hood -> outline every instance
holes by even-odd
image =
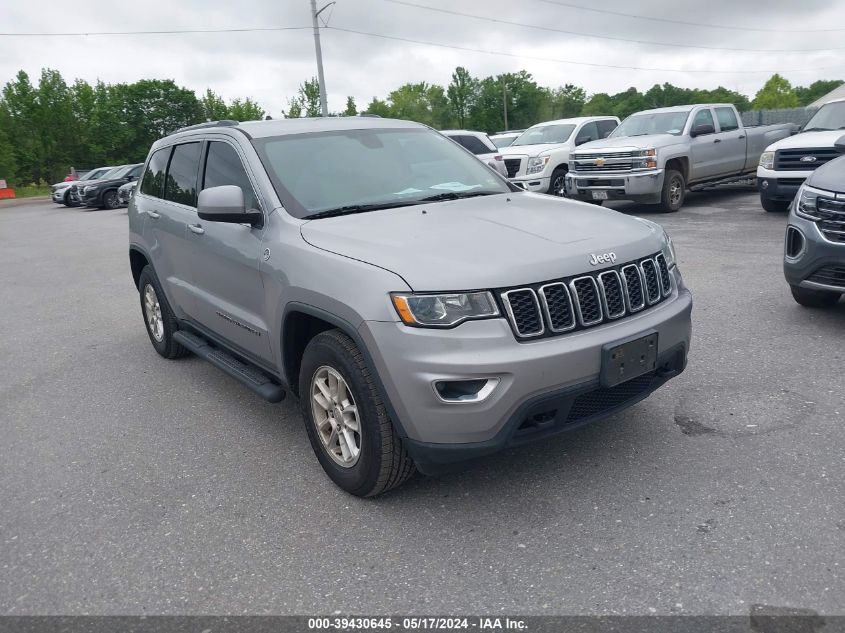
[[[662,246],[662,229],[653,223],[590,204],[533,193],[510,193],[414,206],[308,221],[301,226],[302,237],[313,246],[387,269],[400,275],[414,291],[442,291],[499,288],[550,280],[604,268],[589,266],[590,253],[614,252],[619,263],[657,252]]]
[[[680,142],[681,137],[670,134],[655,134],[651,135],[635,136],[612,138],[607,138],[586,143],[576,148],[575,152],[579,153],[589,151],[624,148],[629,149],[645,149],[655,147],[663,147],[675,144]]]
[[[805,148],[832,148],[837,140],[845,135],[845,130],[831,130],[829,131],[820,131],[800,133],[779,140],[767,147],[765,151],[774,151],[782,149]]]
[[[64,181],[51,185],[52,190],[56,191],[62,189],[69,187],[77,183],[79,181]]]
[[[841,192],[845,192],[845,156],[841,156],[824,164],[816,169],[806,181],[807,185],[828,191]]]
[[[500,154],[504,157],[526,155],[530,157],[535,157],[541,155],[545,152],[554,150],[566,145],[566,143],[562,143],[558,144],[539,144],[515,146],[512,145],[507,147],[501,148]]]

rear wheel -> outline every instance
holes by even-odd
[[[364,497],[375,496],[400,485],[415,473],[415,468],[391,422],[363,356],[353,341],[339,330],[330,330],[319,334],[310,341],[304,353],[299,377],[300,405],[310,443],[324,471],[339,487],[354,495]]]
[[[155,274],[151,266],[147,265],[141,272],[139,279],[139,289],[142,312],[150,340],[156,351],[162,356],[169,359],[174,359],[185,355],[189,352],[173,339],[173,335],[178,329],[178,323],[172,312]]]
[[[780,201],[765,197],[761,194],[760,199],[761,205],[765,211],[773,213],[780,213],[788,211],[791,201]]]
[[[117,208],[119,204],[118,195],[116,190],[109,190],[103,194],[102,203],[102,208],[108,209],[112,210]]]
[[[661,194],[661,200],[659,208],[662,212],[675,212],[679,210],[683,204],[685,198],[686,186],[685,180],[683,174],[675,170],[667,169],[664,176],[663,188]]]
[[[565,178],[567,171],[565,168],[559,167],[553,171],[550,181],[549,189],[547,190],[547,194],[563,197],[565,194]]]
[[[797,303],[805,307],[814,308],[829,308],[837,304],[840,297],[840,293],[836,292],[809,289],[796,286],[790,286],[793,297]]]

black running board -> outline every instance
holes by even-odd
[[[285,391],[278,383],[274,382],[262,371],[240,360],[222,349],[214,347],[201,337],[186,331],[181,330],[174,333],[173,337],[180,344],[196,355],[206,360],[237,380],[269,402],[279,402],[285,398]]]

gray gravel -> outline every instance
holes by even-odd
[[[126,211],[85,211],[41,204],[0,209],[0,537],[0,614],[331,613],[720,613],[747,614],[755,603],[845,614],[845,439],[843,387],[845,300],[829,312],[808,311],[793,303],[781,273],[783,215],[765,214],[748,188],[690,195],[683,211],[667,217],[628,205],[616,205],[664,224],[676,242],[680,264],[695,297],[694,340],[688,371],[632,410],[566,436],[485,459],[465,472],[436,479],[418,477],[396,492],[374,500],[360,500],[342,493],[325,478],[307,442],[294,398],[276,406],[265,403],[216,369],[195,358],[169,362],[157,356],[147,339],[127,264]]]

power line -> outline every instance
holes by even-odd
[[[773,29],[701,23],[664,18],[639,15],[584,6],[558,0],[537,0],[537,1],[579,10],[643,20],[682,25],[719,29],[742,31],[774,33],[815,33],[838,32],[845,31],[845,28],[817,29]]]
[[[683,73],[752,74],[796,72],[817,72],[821,70],[841,69],[843,65],[811,68],[741,70],[727,69],[684,69],[620,65],[578,61],[567,59],[543,57],[453,45],[439,43],[408,38],[368,32],[334,26],[326,27],[327,29],[390,40],[456,50],[539,61],[585,66],[617,69]]]
[[[549,32],[560,33],[580,37],[626,42],[646,45],[724,51],[765,52],[818,52],[838,50],[845,50],[845,46],[814,49],[767,49],[722,47],[699,45],[668,43],[649,40],[642,40],[612,36],[600,35],[518,22],[485,16],[461,12],[448,9],[417,4],[404,0],[383,0],[389,3],[450,15],[475,19],[493,23],[534,29]]]
[[[311,29],[312,27],[249,27],[245,28],[205,29],[138,31],[111,31],[89,32],[44,32],[38,33],[34,32],[20,33],[0,32],[0,37],[51,37],[92,36],[157,35],[208,33],[237,33],[271,31],[286,31]]]

